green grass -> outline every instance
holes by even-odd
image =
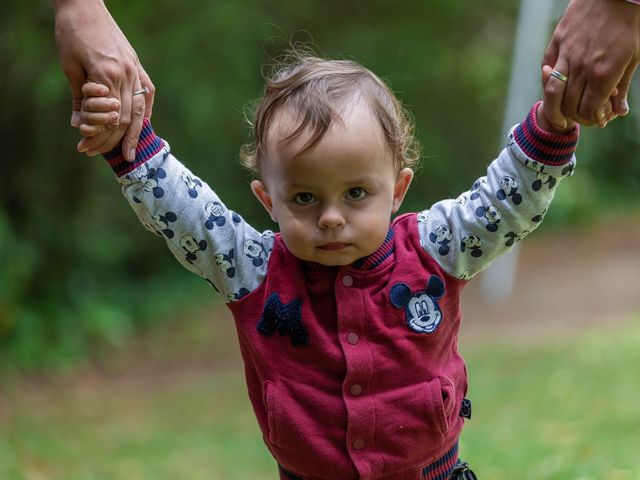
[[[257,480],[277,478],[275,464],[263,445],[246,394],[237,350],[229,346],[233,333],[217,331],[204,335],[222,354],[208,357],[194,368],[194,361],[174,362],[130,370],[125,364],[109,374],[81,373],[67,378],[2,381],[0,397],[0,480],[212,480],[220,479]],[[600,327],[578,336],[551,340],[514,341],[496,336],[495,343],[463,346],[471,376],[470,395],[474,403],[474,418],[468,423],[461,441],[461,456],[470,461],[482,480],[530,479],[623,480],[640,479],[640,463],[637,458],[640,435],[638,400],[640,392],[640,317],[613,327]],[[156,341],[155,346],[171,345],[176,339]],[[206,343],[199,339],[199,352]]]
[[[471,394],[474,402],[475,416],[467,425],[461,443],[461,454],[469,457],[484,479],[519,479],[640,480],[640,463],[638,456],[640,441],[640,376],[636,368],[640,363],[640,317],[615,327],[603,326],[573,338],[549,339],[545,343],[508,345],[508,341],[467,349],[466,357],[471,373]]]

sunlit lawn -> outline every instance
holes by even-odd
[[[475,415],[465,430],[462,445],[463,454],[469,457],[484,479],[521,479],[640,480],[640,474],[640,340],[640,317],[614,327],[600,327],[574,338],[550,339],[544,344],[490,345],[467,349],[467,359],[472,377],[471,388]]]
[[[236,338],[226,330],[211,342],[223,351],[220,365],[212,357],[211,366],[185,367],[183,374],[172,369],[165,377],[159,369],[140,369],[132,375],[122,366],[105,378],[87,377],[87,381],[48,381],[41,385],[32,380],[28,385],[3,382],[4,395],[0,397],[0,480],[122,480],[277,479],[274,463],[264,447],[247,399],[236,350],[226,347]],[[470,395],[474,403],[473,419],[468,423],[461,444],[461,455],[473,464],[481,480],[520,479],[594,479],[615,480],[640,479],[640,419],[638,406],[640,394],[640,318],[613,327],[599,328],[571,338],[511,342],[497,335],[495,343],[463,346],[471,375]]]

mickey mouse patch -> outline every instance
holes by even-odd
[[[390,295],[391,302],[397,309],[404,309],[407,323],[410,328],[416,332],[421,333],[433,333],[438,327],[442,320],[442,313],[437,301],[445,293],[444,283],[442,279],[437,276],[433,275],[429,278],[426,290],[412,293],[410,287],[403,283],[397,283],[391,288]]]

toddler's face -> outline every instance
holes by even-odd
[[[252,182],[252,190],[279,226],[286,246],[298,258],[326,265],[347,265],[376,251],[384,241],[388,230],[391,214],[398,210],[411,181],[414,172],[406,168],[398,172],[394,166],[391,151],[385,140],[379,123],[365,106],[355,106],[341,115],[344,122],[334,121],[324,137],[312,148],[296,156],[310,136],[304,133],[290,142],[279,145],[278,141],[287,136],[291,129],[284,117],[273,127],[265,160],[261,166],[262,181]]]

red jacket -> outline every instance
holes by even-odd
[[[236,322],[246,373],[249,395],[266,443],[274,456],[283,467],[309,479],[417,479],[421,469],[449,451],[456,442],[463,426],[460,407],[467,390],[466,366],[457,349],[457,338],[461,320],[460,295],[465,282],[448,275],[421,247],[415,214],[407,214],[396,219],[383,246],[367,260],[343,267],[326,267],[308,264],[294,257],[278,236],[269,260],[267,277],[261,286],[242,299],[229,305]]]

